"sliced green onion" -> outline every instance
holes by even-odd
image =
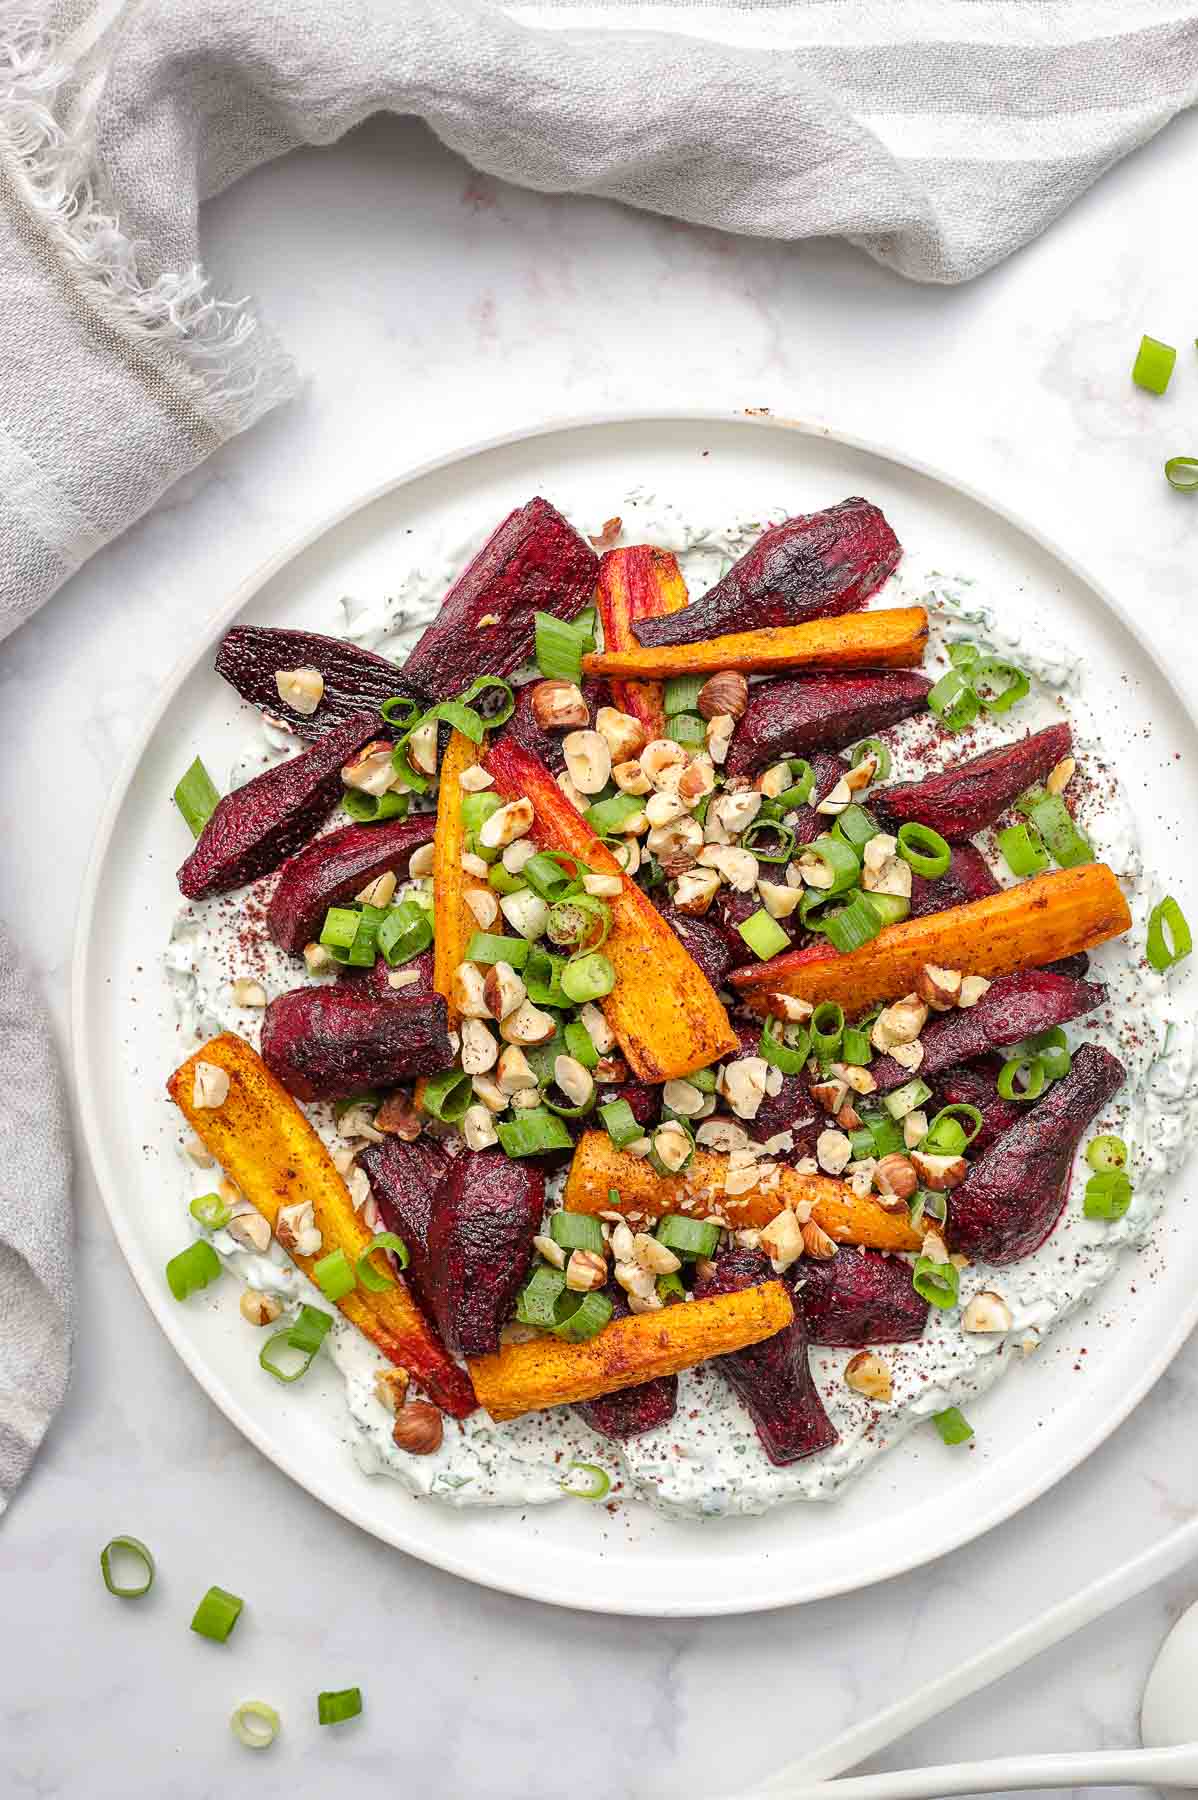
[[[941,1310],[949,1310],[959,1303],[959,1272],[952,1262],[939,1263],[926,1256],[920,1255],[917,1259],[913,1269],[912,1282],[916,1292],[933,1306]]]
[[[974,1436],[974,1430],[957,1407],[952,1407],[934,1414],[932,1420],[944,1444],[951,1447],[966,1442]]]
[[[1149,917],[1146,950],[1148,960],[1155,971],[1162,974],[1192,952],[1192,935],[1187,921],[1178,903],[1171,897],[1167,897],[1154,907]]]
[[[1012,1052],[1013,1056],[1022,1055],[1026,1057],[1038,1058],[1043,1065],[1046,1076],[1051,1080],[1060,1079],[1069,1072],[1072,1060],[1067,1037],[1062,1027],[1056,1026],[1026,1040]]]
[[[356,1279],[354,1269],[343,1248],[339,1247],[314,1262],[312,1270],[313,1278],[327,1299],[334,1304],[356,1289]]]
[[[500,862],[496,862],[488,869],[488,881],[490,886],[501,895],[509,895],[523,890],[526,886],[522,876],[509,873]]]
[[[601,1224],[598,1218],[591,1214],[567,1212],[559,1210],[550,1217],[550,1234],[554,1242],[567,1250],[583,1250],[602,1253],[604,1249],[604,1238]]]
[[[578,1343],[587,1341],[598,1335],[612,1319],[613,1307],[611,1299],[603,1292],[593,1291],[582,1295],[570,1294],[564,1297],[559,1310],[561,1316],[551,1329],[554,1335],[565,1341]]]
[[[894,1152],[902,1151],[905,1147],[903,1134],[899,1123],[886,1112],[862,1114],[863,1124],[870,1132],[873,1140],[872,1154],[879,1159]]]
[[[596,1091],[593,1085],[590,1093],[584,1101],[575,1103],[567,1099],[553,1079],[555,1059],[542,1076],[538,1069],[538,1079],[542,1082],[541,1102],[550,1112],[563,1119],[577,1120],[586,1117],[594,1108],[596,1101]]]
[[[551,906],[583,891],[583,875],[588,872],[586,865],[571,857],[564,857],[559,853],[551,851],[536,852],[525,864],[521,872],[526,885]]]
[[[261,1701],[248,1701],[240,1704],[231,1715],[230,1725],[234,1735],[243,1746],[256,1750],[271,1747],[281,1727],[280,1716],[276,1709]]]
[[[1175,348],[1144,334],[1141,341],[1132,369],[1132,380],[1138,386],[1159,396],[1167,390],[1174,368],[1177,353]]]
[[[843,1036],[840,1061],[853,1066],[864,1066],[870,1063],[873,1053],[868,1033],[854,1027],[846,1027]]]
[[[683,1078],[702,1093],[707,1094],[714,1094],[717,1089],[717,1072],[716,1068],[710,1066],[689,1072]]]
[[[600,1059],[589,1032],[584,1024],[579,1020],[570,1020],[564,1027],[564,1039],[567,1053],[589,1071],[597,1067]]]
[[[918,1228],[922,1221],[929,1219],[941,1226],[945,1224],[947,1217],[947,1200],[944,1193],[923,1189],[917,1192],[908,1203],[910,1222],[914,1228]]]
[[[530,951],[524,967],[524,978],[528,996],[537,1006],[562,1008],[567,1005],[568,999],[561,982],[567,965],[567,958],[556,956],[537,945],[530,945]]]
[[[356,937],[359,924],[359,914],[356,908],[331,907],[327,910],[319,941],[322,945],[331,949],[349,949]]]
[[[795,836],[792,830],[777,820],[758,816],[742,834],[740,841],[743,848],[751,849],[759,862],[784,863],[790,861],[795,849]],[[777,840],[771,848],[769,843],[770,839]],[[763,833],[767,840],[764,844],[761,840]]]
[[[431,947],[434,935],[433,914],[426,908],[411,901],[405,901],[389,910],[376,932],[376,945],[389,966],[396,967],[411,960]]]
[[[1036,828],[1032,824],[1009,826],[997,834],[997,845],[1013,874],[1020,877],[1029,876],[1042,871],[1048,867],[1051,859]]]
[[[408,1249],[402,1238],[388,1230],[376,1234],[358,1257],[355,1265],[357,1281],[368,1292],[379,1293],[395,1285],[394,1279],[375,1268],[370,1260],[375,1252],[382,1250],[393,1252],[401,1269],[407,1268],[410,1260]]]
[[[991,714],[1005,713],[1030,692],[1030,680],[1027,674],[1015,665],[994,657],[986,657],[979,660],[970,671],[970,681],[984,709]]]
[[[959,731],[972,724],[980,712],[981,704],[966,674],[957,668],[952,668],[935,683],[927,697],[927,705],[950,731]]]
[[[820,918],[820,929],[838,951],[844,954],[850,953],[874,939],[883,928],[882,918],[872,904],[871,897],[860,890],[852,890],[845,898],[843,903],[827,910]]]
[[[323,1691],[318,1694],[318,1723],[322,1726],[344,1722],[360,1715],[363,1710],[363,1701],[360,1687],[336,1691]]]
[[[208,1240],[198,1240],[169,1260],[165,1269],[167,1283],[175,1299],[182,1302],[221,1274],[222,1264]]]
[[[1030,1102],[1040,1097],[1047,1083],[1047,1074],[1043,1061],[1034,1055],[1009,1058],[1003,1065],[997,1079],[997,1090],[1000,1096],[1007,1101]]]
[[[762,907],[737,927],[739,933],[758,958],[765,961],[789,947],[790,940],[780,924]]]
[[[583,893],[551,906],[547,927],[547,934],[553,943],[587,951],[600,949],[610,933],[612,922],[611,908],[603,899]]]
[[[154,1557],[142,1540],[123,1533],[111,1539],[100,1551],[100,1564],[104,1583],[109,1593],[120,1598],[140,1597],[149,1592],[153,1584],[155,1573]],[[114,1573],[113,1562],[116,1556],[131,1558],[139,1565],[141,1578],[134,1581],[119,1582]]]
[[[977,1107],[967,1103],[952,1103],[940,1109],[933,1118],[921,1147],[937,1154],[959,1154],[975,1140],[983,1125],[983,1115]],[[968,1131],[959,1121],[967,1121]],[[950,1125],[955,1129],[950,1133],[948,1129]]]
[[[472,707],[487,729],[494,729],[506,723],[513,715],[516,703],[514,690],[510,683],[497,675],[484,674],[475,678],[468,688],[452,704]],[[474,704],[486,694],[497,690],[501,698],[482,707]],[[473,741],[481,742],[481,736]]]
[[[519,1322],[540,1329],[551,1329],[558,1321],[558,1305],[567,1291],[565,1272],[543,1263],[534,1269],[518,1292],[516,1306],[516,1317]]]
[[[621,833],[628,821],[644,810],[644,798],[621,793],[617,794],[588,806],[583,816],[597,836],[604,837]]]
[[[374,823],[405,818],[411,801],[407,793],[389,792],[377,796],[357,789],[346,790],[342,797],[342,807],[348,816],[360,823]]]
[[[613,1143],[621,1149],[645,1135],[645,1130],[636,1119],[628,1102],[622,1098],[607,1103],[599,1108],[599,1117]]]
[[[706,728],[702,719],[694,714],[682,712],[667,720],[666,733],[667,738],[684,746],[697,746],[706,742]]]
[[[1198,491],[1198,457],[1181,455],[1168,459],[1164,466],[1165,476],[1171,487],[1180,492],[1188,493]]]
[[[660,1219],[655,1232],[657,1240],[684,1260],[711,1258],[718,1246],[720,1235],[720,1227],[683,1215],[667,1215]]]
[[[883,1105],[893,1120],[900,1120],[923,1105],[932,1096],[932,1091],[926,1082],[917,1077],[884,1097]]]
[[[573,1141],[565,1124],[552,1112],[543,1107],[521,1111],[509,1121],[497,1120],[495,1127],[502,1150],[512,1159],[572,1148]]]
[[[433,1076],[425,1084],[421,1098],[421,1107],[423,1111],[446,1123],[457,1124],[463,1119],[472,1099],[471,1077],[460,1070],[453,1069]]]
[[[979,661],[982,653],[977,645],[969,642],[956,642],[948,646],[949,660],[953,667],[966,671],[972,669]]]
[[[319,942],[330,950],[336,960],[353,967],[372,967],[376,957],[378,931],[388,916],[388,909],[364,905],[356,909],[334,907],[328,910]]]
[[[706,678],[699,676],[681,676],[667,679],[664,685],[664,712],[667,719],[681,713],[697,713],[698,698]]]
[[[1087,1218],[1114,1221],[1123,1217],[1130,1207],[1133,1189],[1129,1178],[1123,1170],[1111,1170],[1096,1173],[1087,1180],[1083,1205],[1084,1214]]]
[[[244,1599],[214,1585],[206,1592],[196,1609],[190,1625],[192,1631],[213,1641],[223,1643],[228,1639],[236,1624],[244,1606]]]
[[[854,848],[843,839],[829,834],[823,834],[804,847],[801,853],[802,858],[815,857],[832,875],[832,882],[817,889],[820,900],[828,899],[856,885],[861,869],[860,859]]]
[[[561,977],[561,986],[567,998],[576,1006],[604,997],[614,989],[616,978],[614,966],[606,956],[593,952],[570,959]]]
[[[593,634],[589,631],[579,631],[573,623],[559,619],[548,613],[539,611],[534,614],[535,658],[542,675],[548,678],[564,679],[578,686],[582,678],[581,656],[593,646]]]
[[[332,1326],[332,1316],[317,1307],[304,1304],[288,1334],[294,1347],[306,1353],[316,1354]]]
[[[935,1136],[930,1128],[919,1144],[920,1150],[932,1154],[959,1157],[966,1147],[966,1133],[961,1124],[955,1119],[950,1117],[939,1121],[935,1129]]]
[[[687,1291],[679,1273],[675,1271],[665,1275],[658,1275],[656,1283],[657,1296],[665,1306],[687,1301],[688,1296]]]
[[[565,1038],[556,1022],[553,1037],[543,1043],[525,1048],[525,1056],[536,1077],[539,1086],[544,1087],[554,1080],[557,1057],[566,1053]]]
[[[910,911],[910,900],[904,897],[870,891],[869,896],[870,903],[882,921],[883,927],[900,922],[907,917]]]
[[[1085,1153],[1086,1161],[1093,1170],[1102,1173],[1115,1172],[1125,1168],[1128,1158],[1127,1144],[1120,1137],[1105,1133],[1092,1140]]]
[[[811,1050],[811,1033],[800,1025],[785,1023],[770,1014],[764,1023],[757,1051],[767,1062],[780,1069],[784,1074],[797,1075],[802,1073]]]
[[[837,818],[832,833],[841,836],[859,856],[866,843],[879,834],[881,829],[879,822],[871,812],[861,804],[854,802],[847,805]]]
[[[816,1055],[825,1061],[837,1059],[843,1034],[845,1021],[843,1008],[838,1003],[826,1001],[816,1007],[809,1021],[809,1027],[812,1047]]]
[[[856,1161],[874,1156],[873,1137],[872,1131],[866,1125],[852,1130],[848,1133],[850,1140],[852,1159]]]
[[[487,820],[502,808],[503,802],[497,794],[488,790],[463,794],[460,803],[461,822],[466,833],[478,833]]]
[[[261,1367],[283,1384],[290,1384],[300,1379],[306,1374],[332,1323],[331,1316],[316,1308],[304,1304],[297,1319],[290,1327],[272,1335],[260,1352],[259,1361]],[[277,1359],[281,1347],[298,1354],[301,1359],[297,1367],[289,1368],[280,1365]]]
[[[174,802],[195,838],[199,837],[219,802],[220,796],[201,759],[197,757],[174,789]]]
[[[933,829],[915,822],[908,822],[900,826],[897,834],[898,854],[918,874],[929,879],[937,879],[948,871],[951,861],[951,848],[945,839]]]
[[[515,970],[524,968],[533,945],[528,939],[476,932],[471,937],[466,950],[466,961],[489,966],[504,961]]]
[[[1016,800],[1016,809],[1031,819],[1045,845],[1058,865],[1067,868],[1094,861],[1094,848],[1076,825],[1061,795],[1049,793],[1045,787],[1035,787]]]
[[[888,746],[875,736],[864,740],[852,748],[850,755],[850,767],[856,768],[869,757],[874,758],[877,765],[874,778],[885,780],[891,772],[892,760]]]
[[[380,713],[387,724],[398,730],[406,728],[420,713],[420,705],[414,698],[404,695],[390,696],[382,702],[379,708]]]
[[[232,1216],[232,1208],[217,1194],[211,1193],[194,1199],[190,1202],[189,1209],[192,1217],[209,1230],[217,1230],[223,1228],[229,1221]]]
[[[599,1502],[606,1498],[611,1488],[611,1478],[597,1465],[576,1461],[568,1464],[568,1472],[561,1484],[563,1494],[592,1502]],[[582,1477],[581,1482],[572,1478],[576,1473]]]

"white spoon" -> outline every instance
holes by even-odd
[[[781,1770],[753,1792],[762,1800],[768,1795],[778,1800],[941,1800],[941,1796],[1068,1786],[1141,1784],[1162,1787],[1198,1787],[1198,1605],[1190,1608],[1166,1638],[1146,1684],[1141,1721],[1143,1749],[1001,1759],[827,1782],[957,1702],[974,1693],[1177,1570],[1198,1554],[1198,1521],[1193,1521],[1003,1640],[828,1744]]]

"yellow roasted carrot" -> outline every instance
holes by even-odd
[[[596,601],[603,629],[605,652],[635,651],[640,648],[632,628],[634,621],[671,614],[685,607],[689,594],[674,554],[647,544],[609,550],[600,559]],[[665,736],[664,689],[659,681],[615,680],[611,683],[614,706],[634,717],[644,726],[647,741]]]
[[[850,1015],[912,991],[924,964],[946,966],[988,978],[1042,965],[1094,947],[1128,930],[1132,920],[1114,872],[1101,863],[1041,874],[1014,887],[962,905],[889,926],[861,948],[843,955],[823,946],[786,953],[754,968],[734,971],[730,978],[748,1005],[761,1016],[780,1012],[779,996],[793,996],[815,1003],[839,1002]]]
[[[763,628],[681,645],[611,649],[583,656],[584,671],[597,676],[660,680],[674,676],[707,674],[728,670],[759,674],[799,668],[842,669],[919,666],[926,648],[929,622],[923,607],[882,609],[813,620],[793,626]]]
[[[356,1211],[345,1183],[312,1125],[248,1043],[230,1033],[208,1041],[168,1079],[167,1090],[203,1143],[243,1194],[275,1229],[281,1208],[301,1202],[310,1203],[323,1240],[319,1257],[340,1248],[355,1268],[373,1236]],[[392,1362],[407,1369],[439,1406],[456,1417],[465,1417],[476,1405],[467,1377],[437,1341],[400,1279],[379,1294],[358,1288],[338,1302],[340,1311]],[[229,1077],[228,1095],[219,1106],[196,1106],[194,1095],[196,1065],[211,1064]],[[311,1277],[317,1258],[293,1253],[293,1261]]]
[[[478,924],[465,899],[468,891],[487,885],[461,868],[466,842],[461,810],[463,794],[459,776],[479,760],[480,750],[466,735],[454,730],[441,765],[436,828],[434,839],[434,887],[435,925],[433,986],[446,999],[451,1028],[459,1022],[453,999],[453,975],[465,958],[466,947]]]
[[[896,1212],[887,1211],[873,1196],[859,1197],[848,1183],[824,1175],[803,1175],[784,1165],[777,1166],[777,1183],[730,1196],[724,1189],[730,1161],[726,1155],[699,1150],[681,1175],[659,1176],[647,1160],[633,1157],[617,1149],[605,1131],[585,1132],[578,1144],[568,1174],[563,1200],[565,1210],[595,1214],[618,1210],[637,1225],[671,1214],[724,1219],[732,1228],[763,1227],[782,1210],[810,1206],[812,1219],[837,1242],[895,1251],[920,1249],[920,1235],[912,1229],[906,1208]]]
[[[542,1408],[585,1401],[679,1371],[770,1337],[792,1323],[793,1303],[781,1282],[771,1281],[756,1287],[616,1320],[585,1343],[572,1344],[548,1337],[505,1347],[497,1354],[470,1360],[469,1367],[479,1401],[497,1422]]]

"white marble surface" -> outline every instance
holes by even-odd
[[[1198,246],[1191,226],[1198,119],[1184,119],[1110,177],[1040,242],[969,289],[908,286],[837,243],[786,248],[720,237],[599,204],[532,196],[475,177],[414,125],[377,122],[334,150],[295,157],[261,172],[208,209],[208,259],[230,289],[252,289],[310,377],[301,399],[213,459],[0,650],[0,745],[5,765],[0,907],[34,957],[65,1045],[70,937],[94,820],[142,709],[207,611],[280,543],[357,491],[442,450],[537,419],[598,409],[762,405],[896,443],[949,467],[1044,525],[1120,591],[1193,690],[1198,674],[1191,610],[1198,504],[1170,494],[1159,473],[1165,454],[1198,450]],[[234,1432],[176,1360],[136,1296],[85,1167],[78,1182],[80,1325],[76,1384],[30,1481],[0,1528],[0,1793],[90,1799],[330,1792],[506,1797],[724,1795],[1052,1602],[1196,1510],[1198,1347],[1192,1343],[1134,1417],[1084,1468],[1022,1516],[964,1552],[872,1592],[772,1615],[685,1624],[581,1617],[473,1589],[369,1540],[292,1486]],[[1140,1684],[1165,1626],[1198,1591],[1198,1567],[892,1751],[880,1764],[1134,1742]],[[120,1529],[143,1535],[159,1552],[159,1582],[147,1603],[119,1606],[99,1584],[97,1547]],[[214,1581],[250,1598],[232,1645],[206,1645],[185,1629],[197,1595]],[[284,1711],[284,1738],[250,1766],[224,1723],[236,1700],[261,1696]],[[1142,330],[1183,346],[1171,394],[1160,402],[1132,390],[1127,369]],[[338,1733],[315,1728],[316,1689],[362,1683],[369,1714]],[[802,1532],[799,1509],[777,1529]]]

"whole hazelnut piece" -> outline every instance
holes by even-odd
[[[709,720],[718,716],[728,716],[738,721],[746,711],[748,703],[748,684],[744,675],[736,671],[721,671],[710,677],[700,690],[697,701],[698,711],[704,719]]]
[[[442,1415],[437,1407],[427,1402],[414,1401],[403,1405],[397,1414],[392,1434],[396,1446],[414,1455],[432,1454],[440,1447],[443,1437]]]

